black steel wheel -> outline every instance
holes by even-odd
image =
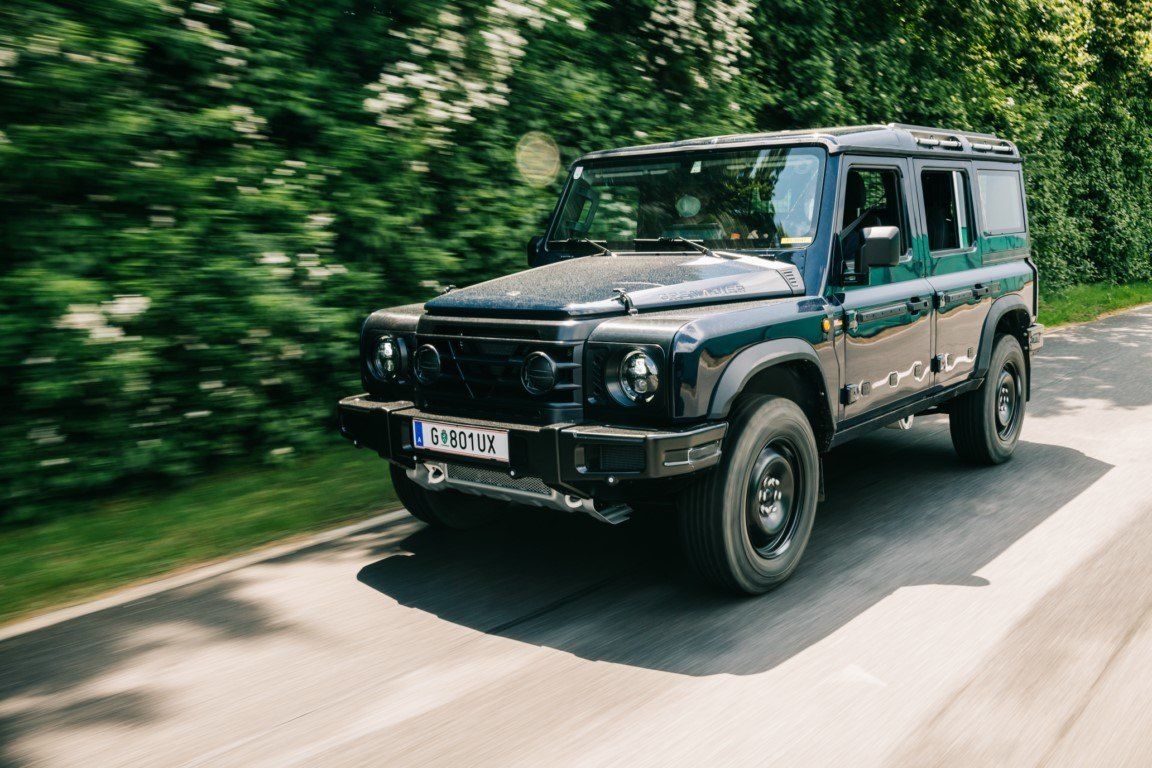
[[[788,579],[796,568],[805,549],[814,522],[818,493],[819,458],[814,434],[805,413],[794,402],[782,397],[754,396],[745,400],[732,416],[721,462],[693,483],[678,501],[681,538],[688,561],[703,579],[732,592],[762,594]]]
[[[760,557],[771,559],[784,555],[792,541],[803,504],[803,467],[797,456],[797,450],[787,439],[778,438],[764,447],[756,461],[749,479],[746,503],[746,518],[749,540]]]
[[[1022,415],[1022,406],[1025,401],[1023,386],[1024,379],[1022,373],[1017,368],[1015,361],[1008,359],[998,375],[996,401],[996,426],[998,436],[1002,439],[1008,439],[1017,431],[1018,423]]]
[[[965,462],[981,465],[994,465],[1008,460],[1014,452],[1021,433],[1027,401],[1027,369],[1022,346],[1014,336],[1005,334],[996,338],[987,375],[981,388],[961,396],[951,403],[949,414],[950,430],[955,450]]]

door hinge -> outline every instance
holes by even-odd
[[[843,387],[841,395],[842,404],[847,405],[857,402],[860,396],[860,386],[857,384],[850,384]]]

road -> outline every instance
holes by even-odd
[[[909,433],[883,430],[835,452],[808,555],[791,582],[761,599],[730,599],[697,587],[687,577],[666,529],[649,521],[613,528],[586,519],[541,513],[522,515],[478,533],[447,535],[407,519],[0,641],[0,766],[662,766],[779,765],[909,766],[1152,765],[1152,349],[1152,307],[1054,334],[1037,362],[1035,391],[1016,458],[1000,468],[972,469],[956,462],[942,417],[920,419]]]

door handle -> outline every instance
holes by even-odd
[[[993,288],[991,285],[981,284],[976,284],[973,289],[973,293],[976,298],[981,298],[987,296],[992,292]]]
[[[913,314],[926,311],[931,307],[931,299],[926,299],[915,298],[906,302],[906,306],[909,312]]]
[[[963,301],[965,302],[970,300],[978,295],[973,288],[968,288],[945,292],[938,294],[939,301],[938,306],[943,308],[951,304]]]

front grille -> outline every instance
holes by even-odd
[[[495,413],[538,420],[559,420],[578,417],[582,408],[581,361],[581,341],[554,341],[501,337],[499,328],[488,329],[469,330],[469,335],[441,334],[419,334],[418,343],[435,346],[440,358],[440,375],[434,382],[421,385],[420,390],[427,407],[443,412],[457,412],[469,415]],[[556,385],[546,393],[530,394],[523,385],[521,374],[526,357],[538,352],[546,353],[554,362],[556,369]]]
[[[447,477],[455,480],[493,487],[519,491],[536,495],[547,496],[552,495],[552,490],[539,478],[528,476],[513,478],[504,472],[485,468],[468,465],[447,463],[445,467]]]

